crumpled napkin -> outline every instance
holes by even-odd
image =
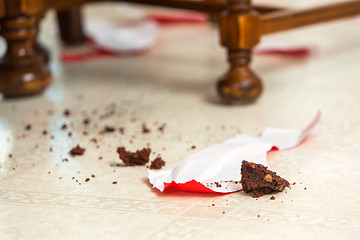
[[[209,192],[228,193],[238,191],[242,189],[240,182],[241,178],[241,162],[244,160],[268,166],[267,159],[267,154],[270,150],[275,149],[282,150],[295,147],[305,139],[320,119],[321,114],[319,110],[315,117],[305,129],[301,130],[293,130],[277,128],[267,128],[261,136],[257,137],[241,134],[234,137],[224,142],[207,148],[191,155],[185,159],[176,167],[172,171],[164,170],[160,171],[148,170],[148,178],[153,187],[161,191],[170,188],[189,191]]]

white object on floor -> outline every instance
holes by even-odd
[[[94,19],[89,21],[86,25],[86,33],[95,43],[101,49],[116,53],[120,53],[136,51],[142,51],[147,50],[151,48],[156,44],[158,37],[158,25],[155,21],[147,20],[134,21],[130,23],[124,24],[118,24],[114,21],[103,19]]]
[[[171,171],[158,171],[148,170],[148,176],[149,180],[153,187],[161,191],[166,189],[165,185],[174,182],[177,184],[184,184],[194,180],[212,191],[222,193],[228,193],[241,190],[242,186],[238,183],[241,179],[240,167],[243,160],[268,166],[267,159],[267,154],[273,147],[282,150],[294,147],[301,143],[319,121],[321,115],[319,111],[315,117],[307,127],[303,130],[293,130],[273,128],[267,128],[260,137],[255,137],[241,134],[230,139],[222,143],[210,147],[191,155],[184,160],[175,168]],[[192,185],[188,186],[180,185],[179,189],[190,191],[199,191],[198,187],[194,190]]]

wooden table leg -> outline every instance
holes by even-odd
[[[227,0],[227,10],[221,13],[220,20],[221,44],[228,49],[228,60],[230,64],[230,68],[226,74],[222,77],[220,79],[217,86],[218,92],[222,99],[226,102],[233,103],[233,102],[244,103],[256,101],[262,90],[262,84],[258,76],[252,72],[249,66],[251,59],[251,50],[259,41],[261,33],[260,16],[252,8],[250,0]]]
[[[80,10],[80,7],[72,7],[74,8],[70,8],[57,11],[58,24],[59,26],[61,38],[64,43],[69,46],[77,45],[82,44],[85,42],[85,36],[83,30],[82,22],[82,18]]]
[[[30,95],[42,92],[51,81],[51,75],[41,55],[34,51],[34,43],[37,30],[35,15],[31,16],[21,15],[19,16],[6,17],[0,21],[1,28],[0,33],[5,39],[7,42],[7,51],[4,57],[0,61],[0,92],[6,97],[17,97]]]

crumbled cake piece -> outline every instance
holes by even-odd
[[[71,113],[69,109],[65,109],[63,113],[65,117],[69,117]]]
[[[147,127],[145,123],[143,123],[142,126],[142,133],[145,134],[150,133],[150,129]]]
[[[102,129],[101,133],[111,133],[115,131],[115,128],[110,126],[105,126],[103,130]]]
[[[162,124],[159,128],[158,126],[158,130],[162,133],[164,133],[164,130],[166,126],[166,123]]]
[[[78,145],[76,147],[70,150],[70,154],[73,156],[78,155],[80,156],[84,154],[85,150],[86,149],[82,148]]]
[[[165,167],[165,162],[162,158],[158,156],[159,157],[154,158],[156,159],[151,162],[150,169],[161,169],[164,165]]]
[[[64,123],[61,127],[61,130],[66,130],[68,128],[67,124]]]
[[[266,194],[274,192],[278,192],[282,191],[285,187],[289,187],[290,185],[288,181],[284,179],[279,176],[274,172],[269,170],[263,165],[245,161],[242,162],[241,172],[242,176],[241,181],[242,186],[244,191],[248,193],[250,192],[254,195],[252,196],[257,198]]]
[[[124,147],[118,147],[117,152],[119,154],[119,158],[123,161],[125,165],[130,166],[140,165],[144,165],[149,162],[149,158],[151,151],[151,149],[149,148],[144,148],[135,152],[131,152],[127,151]]]

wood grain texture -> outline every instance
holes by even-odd
[[[5,0],[0,0],[0,18],[1,18],[5,16]]]
[[[354,1],[350,2],[339,3],[331,5],[319,7],[311,9],[296,11],[287,10],[283,11],[279,11],[263,15],[261,18],[261,30],[262,34],[265,34],[294,28],[304,26],[311,24],[323,22],[351,16],[355,15],[360,14],[360,1]]]
[[[143,0],[132,0],[128,2],[200,11],[220,15],[220,33],[221,43],[228,51],[229,70],[220,80],[218,84],[218,91],[221,97],[228,102],[251,102],[257,99],[263,89],[259,78],[251,70],[249,66],[251,59],[251,49],[259,42],[261,35],[317,23],[355,15],[360,13],[360,0],[335,4],[331,5],[297,11],[287,10],[263,6],[253,6],[250,0],[155,0],[151,1]],[[39,78],[33,82],[45,81],[37,87],[33,87],[28,93],[40,92],[48,84],[50,77],[45,63],[48,58],[46,52],[34,39],[34,34],[37,30],[37,23],[34,23],[34,16],[41,15],[49,9],[57,9],[61,35],[64,42],[71,45],[84,42],[81,20],[80,9],[82,4],[99,1],[99,0],[0,0],[0,14],[2,34],[7,40],[9,47],[8,52],[1,61],[1,71],[9,78],[11,69],[17,73],[17,80],[13,80],[12,83],[25,84],[21,79],[19,71],[24,74],[23,70],[19,70],[19,65],[35,66],[32,73]],[[30,25],[25,27],[20,24],[25,16]],[[2,89],[4,88],[5,77],[0,78]],[[41,55],[40,60],[36,60]],[[21,92],[26,95],[25,91]],[[116,2],[120,0],[112,0]]]
[[[221,97],[225,102],[230,103],[236,102],[239,103],[247,103],[255,101],[259,96],[262,90],[262,85],[260,79],[252,71],[249,66],[251,59],[251,49],[259,42],[260,36],[260,21],[259,14],[253,10],[250,0],[228,0],[227,10],[222,12],[220,20],[220,32],[222,45],[228,49],[228,59],[230,66],[230,68],[226,74],[222,77],[220,79],[217,86],[218,92]]]
[[[226,9],[226,0],[195,0],[197,1],[191,0],[151,0],[153,1],[145,0],[130,0],[127,2],[149,5],[158,6],[162,6],[181,9],[195,10],[196,11],[211,13],[218,13]],[[45,1],[43,5],[44,9],[56,8],[57,9],[66,9],[70,6],[78,7],[86,3],[100,1],[98,0],[66,0],[56,1]],[[279,10],[281,9],[265,5],[256,5],[255,9],[259,12],[265,13]],[[124,1],[118,0],[108,0],[114,2],[122,2]]]
[[[59,10],[57,12],[57,16],[60,33],[61,39],[66,45],[70,46],[82,44],[85,42],[85,37],[82,25],[82,21],[81,10],[79,7],[71,7],[71,8]]]
[[[0,91],[6,98],[32,95],[40,92],[44,90],[51,80],[50,73],[41,55],[34,51],[34,40],[37,33],[36,20],[36,16],[26,16],[22,16],[5,18],[0,21],[1,28],[0,33],[7,41],[7,50],[5,55],[0,62]]]

